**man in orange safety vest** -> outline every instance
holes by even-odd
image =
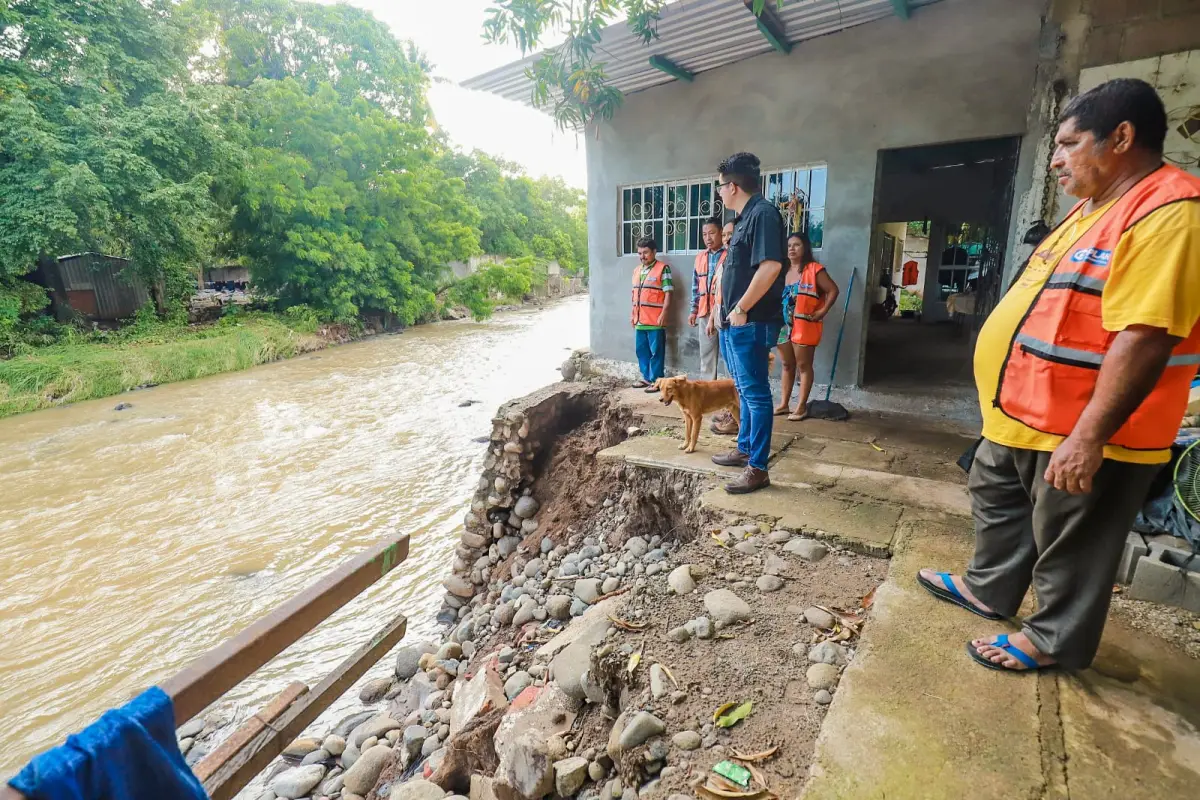
[[[1021,621],[1020,633],[983,636],[966,643],[967,654],[981,665],[996,670],[1033,671],[1051,666],[1074,670],[1091,665],[1104,628],[1117,568],[1130,530],[1156,475],[1169,460],[1200,360],[1200,179],[1163,161],[1168,116],[1154,88],[1140,80],[1118,78],[1078,96],[1063,110],[1051,164],[1066,192],[1082,200],[1038,246],[978,335],[974,364],[984,427],[968,481],[976,524],[976,551],[964,575],[923,569],[916,579],[935,596],[997,622],[1016,615],[1031,584],[1038,599],[1036,610]]]

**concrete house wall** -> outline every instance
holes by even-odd
[[[587,147],[591,276],[591,344],[598,357],[633,361],[633,331],[629,324],[630,282],[636,256],[619,257],[620,186],[713,174],[721,158],[744,149],[759,155],[766,169],[809,163],[828,164],[825,241],[819,257],[845,291],[852,268],[858,272],[839,363],[837,384],[860,382],[868,294],[864,283],[870,256],[878,154],[881,149],[1025,134],[1031,108],[1045,0],[945,0],[915,12],[910,20],[886,19],[796,45],[790,55],[768,54],[697,75],[692,84],[678,81],[628,96],[613,120],[589,135]],[[686,325],[693,255],[664,256],[673,266],[676,290],[668,348],[668,367],[695,369],[698,350],[694,331]],[[824,382],[831,365],[840,309],[834,313],[815,362],[819,382]],[[1024,168],[1025,193],[1032,178],[1031,158]]]

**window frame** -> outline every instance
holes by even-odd
[[[827,222],[827,214],[829,179],[829,168],[827,162],[802,162],[762,169],[760,190],[765,198],[779,209],[784,217],[786,229],[789,234],[795,230],[789,212],[779,206],[777,202],[769,199],[767,191],[770,177],[777,175],[782,178],[785,174],[791,173],[793,177],[793,188],[795,174],[802,171],[807,172],[807,193],[811,198],[812,186],[812,174],[819,169],[824,173],[824,188],[820,206],[810,203],[806,205],[804,213],[807,221],[801,230],[806,233],[810,233],[814,212],[820,212],[820,223],[822,227],[822,235],[819,241],[812,247],[814,255],[822,253],[824,244],[824,227]],[[780,184],[787,185],[781,179]]]
[[[718,176],[695,175],[686,177],[631,184],[617,185],[617,257],[636,255],[636,240],[646,233],[646,225],[659,244],[659,252],[665,255],[693,255],[704,250],[699,234],[703,221],[719,213],[724,220],[727,211],[721,203],[717,192]],[[806,162],[767,168],[762,171],[760,189],[766,198],[770,176],[783,176],[788,173],[794,175],[802,170],[807,172],[808,187],[805,193],[811,193],[813,170],[824,171],[825,186],[821,206],[807,205],[804,212],[808,221],[805,226],[806,231],[810,230],[813,212],[819,212],[823,231],[827,220],[828,174],[829,170],[827,162]],[[644,205],[645,191],[661,190],[661,213],[651,218],[642,217],[633,219],[626,219],[626,192],[642,192],[642,202],[633,205]],[[696,216],[691,214],[691,193],[695,187],[702,187],[706,182],[712,186],[709,209],[717,209],[709,214],[699,213],[703,199],[698,199]],[[671,192],[683,186],[688,188],[687,206],[683,215],[671,215]],[[686,249],[670,248],[673,221],[681,221],[689,227],[684,231]],[[791,219],[786,210],[781,209],[790,233],[792,229]],[[627,251],[625,247],[627,226],[629,226],[631,247]],[[813,248],[815,254],[823,251],[824,239],[822,235],[820,245]],[[696,225],[694,238],[691,225]],[[697,246],[692,248],[693,239]]]
[[[649,234],[657,240],[660,253],[668,255],[683,255],[700,253],[704,248],[699,234],[704,221],[718,212],[712,210],[715,206],[723,217],[725,211],[717,193],[717,181],[715,176],[705,176],[701,175],[636,184],[620,185],[617,192],[618,212],[617,241],[618,257],[636,255],[636,240],[647,234],[646,225],[650,226]],[[661,213],[653,217],[626,218],[625,192],[642,192],[642,201],[633,205],[645,206],[645,190],[661,189]],[[682,249],[671,248],[671,237],[677,234],[671,227],[682,222],[686,226],[683,234],[686,246]],[[672,192],[686,186],[687,191],[682,214],[672,212],[672,207],[681,202],[676,198],[672,198]],[[692,213],[692,192],[703,188],[706,184],[710,185],[710,197],[706,202],[701,196],[696,199],[696,214]],[[626,226],[629,226],[631,247],[625,250]],[[710,213],[703,213],[703,204],[707,202]],[[694,238],[697,247],[690,247]]]

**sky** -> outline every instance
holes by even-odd
[[[521,164],[532,176],[559,176],[575,187],[586,188],[584,139],[575,133],[558,131],[550,116],[525,105],[482,92],[465,90],[457,83],[523,57],[516,46],[489,45],[483,41],[482,31],[489,0],[342,0],[372,12],[376,18],[388,25],[399,40],[412,39],[434,65],[434,75],[448,81],[434,83],[428,97],[438,122],[456,145],[466,150],[477,149]]]

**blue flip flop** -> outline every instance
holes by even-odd
[[[1056,668],[1058,664],[1041,665],[1037,661],[1010,642],[1008,634],[999,634],[991,644],[1014,658],[1023,665],[1023,669],[1008,667],[991,661],[980,654],[969,640],[966,645],[967,651],[971,658],[981,665],[993,670],[1007,672],[1029,672]]]
[[[936,573],[945,588],[927,580],[918,571],[917,582],[928,591],[939,599],[944,600],[974,613],[986,619],[994,621],[1006,619],[1003,615],[993,612],[986,612],[976,607],[963,596],[954,584],[951,578],[951,573],[945,572]]]

